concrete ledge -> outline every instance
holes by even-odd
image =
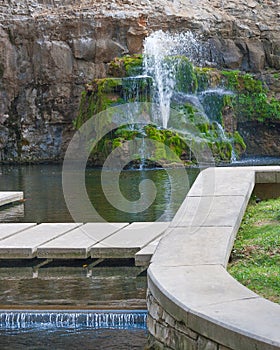
[[[265,350],[280,349],[280,306],[260,297],[239,283],[228,274],[225,268],[242,218],[252,192],[256,183],[280,183],[280,166],[271,167],[209,168],[200,173],[189,193],[156,249],[148,273],[148,309],[149,313],[148,326],[151,335],[149,348],[189,349],[232,350]]]
[[[0,206],[2,206],[16,202],[23,200],[23,192],[16,192],[12,191],[8,192],[4,191],[6,192],[0,192]]]

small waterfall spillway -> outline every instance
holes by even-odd
[[[0,312],[0,329],[17,329],[40,328],[81,328],[85,327],[89,328],[100,329],[112,328],[121,329],[136,328],[145,329],[146,325],[147,311],[129,311],[125,312],[114,310],[116,311],[66,311],[19,311],[10,311]]]

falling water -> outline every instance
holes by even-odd
[[[206,60],[206,51],[204,46],[196,38],[193,33],[189,32],[177,34],[164,33],[163,31],[157,31],[147,37],[144,43],[144,70],[145,74],[153,78],[154,98],[154,102],[159,105],[160,116],[156,118],[161,120],[163,128],[167,128],[170,111],[170,104],[176,82],[175,76],[176,74],[176,66],[179,62],[179,58],[171,63],[166,57],[186,56],[192,63],[199,64]]]
[[[170,113],[170,106],[171,102],[175,102],[176,104],[183,105],[187,103],[193,106],[198,112],[197,117],[203,122],[216,122],[219,137],[224,141],[231,142],[222,128],[221,121],[216,119],[219,116],[223,106],[224,95],[232,95],[232,92],[219,87],[215,88],[210,88],[198,92],[188,93],[181,91],[177,84],[177,74],[183,57],[186,57],[193,65],[203,65],[211,59],[209,57],[210,51],[206,44],[203,44],[190,32],[173,35],[159,31],[154,33],[145,40],[144,49],[144,68],[145,74],[151,76],[153,79],[154,102],[158,105],[159,116],[153,116],[154,120],[161,121],[162,128],[173,127],[168,124]],[[236,156],[232,146],[231,161],[236,161]]]
[[[57,312],[53,311],[48,311],[44,312],[38,311],[34,311],[30,312],[26,311],[8,311],[0,313],[0,329],[14,329],[37,328],[79,328],[84,327],[97,329],[102,328],[111,328],[122,329],[135,328],[146,329],[146,324],[147,312],[139,310],[140,311],[127,311],[129,312],[121,311],[100,311],[96,312],[86,311],[65,312],[61,311]]]
[[[216,116],[219,115],[219,111],[221,111],[222,106],[223,102],[223,98],[225,95],[228,96],[235,95],[232,91],[221,88],[210,88],[206,90],[199,93],[198,98],[204,111],[212,122],[215,122],[220,137],[223,140],[231,143],[232,147],[231,156],[231,163],[235,162],[237,159],[232,140],[227,136],[219,120],[216,119]]]

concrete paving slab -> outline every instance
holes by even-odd
[[[167,312],[172,311],[172,303],[184,305],[189,309],[197,309],[211,305],[224,303],[235,300],[254,298],[259,296],[236,281],[222,266],[212,265],[186,266],[158,266],[152,263],[149,268],[149,288],[153,289],[153,285],[156,283],[158,289],[164,291],[169,297],[170,307],[167,308]],[[151,291],[156,299],[159,293]]]
[[[209,265],[218,264],[226,267],[230,254],[236,233],[233,227],[185,227],[183,228],[174,228],[162,238],[158,246],[160,253],[155,252],[152,260],[155,264],[163,266],[202,265],[207,264]],[[176,254],[170,254],[170,246]]]
[[[217,196],[211,197],[187,197],[179,209],[169,227],[199,226],[206,227],[212,226],[217,227],[219,226],[224,227],[239,227],[241,221],[249,199],[243,196]]]
[[[260,298],[234,300],[201,307],[198,307],[195,311],[200,314],[203,313],[204,317],[212,321],[212,325],[208,329],[208,335],[214,338],[217,342],[221,342],[230,348],[235,349],[263,349],[263,342],[267,343],[265,349],[279,349],[280,343],[280,334],[279,330],[280,320],[280,305],[259,297]],[[194,327],[199,331],[205,327],[204,323],[199,321],[195,315],[189,315],[189,326]],[[220,324],[224,324],[229,329],[233,331],[225,337],[224,332],[221,332]],[[242,334],[246,338],[235,335],[236,333]],[[246,317],[241,317],[241,315],[246,315]],[[258,342],[262,343],[261,346]]]
[[[245,166],[241,168],[239,166],[239,169],[244,169],[249,171],[252,170],[256,173],[259,172],[276,172],[280,172],[280,165],[273,165],[265,166],[261,165],[259,166]]]
[[[169,225],[169,222],[135,222],[130,225],[122,229],[101,242],[95,245],[91,249],[91,257],[96,258],[134,258],[136,253],[155,239],[162,234],[163,234]]]
[[[36,223],[1,223],[0,226],[0,240],[7,238],[12,235],[20,232],[37,225]]]
[[[44,243],[49,241],[81,225],[76,223],[43,223],[29,229],[16,234],[0,241],[0,258],[33,258],[36,254],[37,247]]]
[[[87,223],[53,240],[38,247],[37,252],[37,257],[40,258],[87,258],[90,254],[90,247],[108,237],[122,228],[128,225],[128,223]]]
[[[242,170],[232,167],[234,168],[209,168],[201,172],[198,176],[195,182],[195,185],[191,187],[190,191],[188,192],[188,196],[212,196],[227,195],[236,196],[236,195],[249,197],[251,194],[254,187],[255,174],[254,171]]]
[[[155,251],[158,245],[160,240],[162,239],[162,235],[150,243],[142,249],[135,254],[135,265],[138,266],[148,266]]]
[[[22,200],[23,198],[23,192],[7,191],[3,192],[0,192],[0,206],[1,206]]]

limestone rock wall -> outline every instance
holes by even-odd
[[[0,161],[28,161],[61,160],[65,149],[73,133],[72,120],[76,117],[81,93],[85,83],[92,79],[106,76],[108,62],[117,56],[141,52],[143,40],[148,33],[160,29],[174,31],[192,30],[209,42],[212,55],[221,67],[262,73],[267,70],[275,74],[280,71],[280,5],[278,0],[262,1],[244,0],[240,1],[172,0],[115,0],[111,1],[95,0],[27,0],[23,1],[3,0],[0,4]]]
[[[266,123],[250,122],[244,123],[239,123],[239,131],[246,141],[247,146],[246,151],[247,156],[264,155],[272,157],[279,157],[280,143],[280,122],[276,122],[267,124]]]

